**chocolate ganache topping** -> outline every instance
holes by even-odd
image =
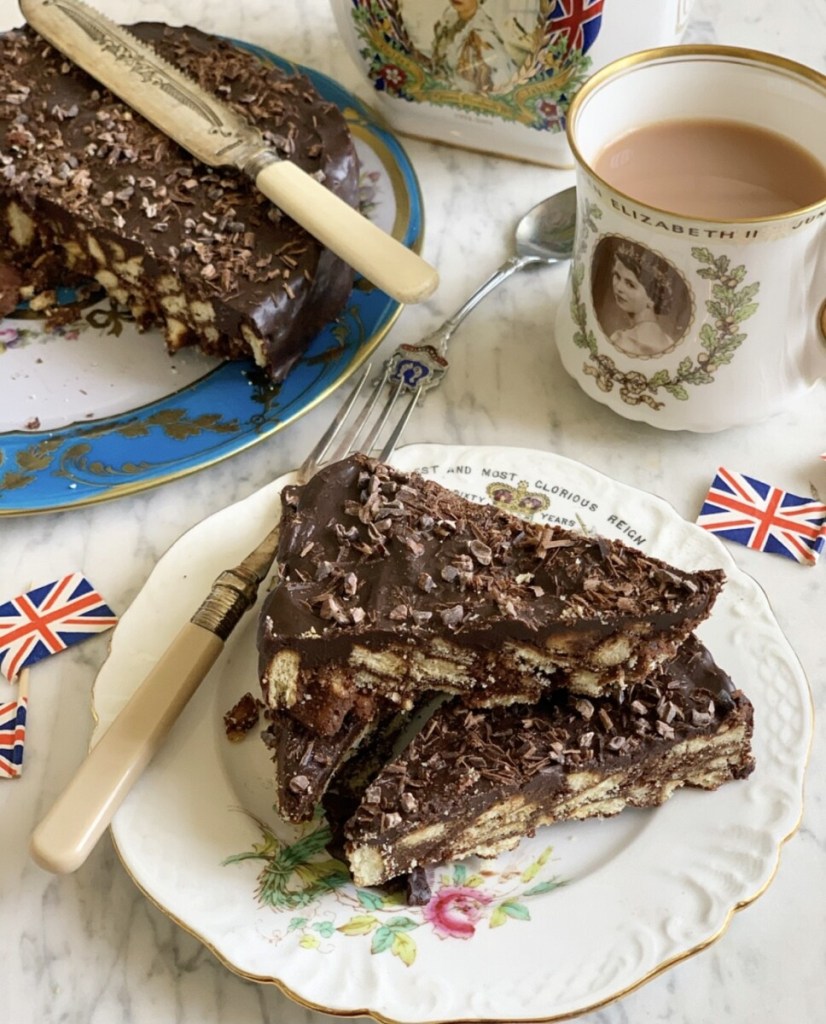
[[[643,620],[663,630],[688,616],[706,616],[723,582],[721,571],[682,572],[621,542],[521,520],[495,507],[471,503],[438,484],[357,455],[322,469],[307,485],[286,488],[278,560],[282,578],[264,606],[260,637],[263,663],[282,645],[300,649],[303,661],[337,658],[355,642],[369,647],[437,632],[449,634],[453,643],[496,648],[506,637],[534,641],[555,631],[610,630]]]

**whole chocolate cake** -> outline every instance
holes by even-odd
[[[747,778],[754,766],[751,748],[754,709],[693,636],[682,647],[677,656],[644,682],[632,683],[617,696],[589,699],[558,690],[535,705],[470,710],[455,698],[440,708],[398,757],[387,764],[364,792],[358,809],[344,828],[346,852],[356,884],[375,885],[419,867],[476,854],[487,857],[511,848],[540,826],[560,821],[614,815],[628,806],[649,807],[661,804],[681,785],[715,789],[728,780]]]
[[[252,357],[278,381],[318,330],[341,311],[352,286],[353,271],[268,201],[239,171],[206,168],[66,59],[27,27],[0,35],[0,259],[21,275],[21,296],[83,276],[96,279],[116,301],[130,308],[140,326],[160,325],[171,353],[188,344],[220,358]],[[352,206],[358,202],[358,161],[345,120],[335,106],[322,99],[304,75],[288,75],[253,54],[193,28],[144,23],[129,28],[144,41],[262,129],[269,145],[316,177]]]
[[[351,712],[368,719],[382,700],[408,708],[430,690],[461,694],[466,704],[486,705],[536,701],[546,690],[563,687],[591,696],[615,692],[624,684],[646,678],[656,665],[673,656],[681,643],[709,613],[723,583],[720,571],[683,572],[620,542],[524,521],[494,507],[470,502],[434,482],[398,471],[359,454],[320,470],[308,484],[285,489],[278,561],[280,577],[263,606],[258,635],[260,675],[265,705],[274,711],[285,711],[317,734],[334,735]]]

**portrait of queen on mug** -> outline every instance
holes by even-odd
[[[689,288],[678,270],[662,256],[639,243],[617,236],[606,236],[600,240],[594,251],[591,268],[592,302],[599,325],[612,347],[628,356],[645,359],[654,358],[673,350],[684,336],[692,319],[693,305]]]

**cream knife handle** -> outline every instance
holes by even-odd
[[[131,788],[156,752],[170,729],[222,650],[224,642],[211,631],[188,621],[146,678],[89,753],[70,783],[35,830],[31,839],[31,852],[35,861],[46,870],[57,873],[73,872],[83,864]]]
[[[269,199],[377,287],[402,303],[416,303],[428,297],[438,285],[438,272],[417,254],[374,224],[311,176],[289,161],[276,159],[253,174],[256,185]]]

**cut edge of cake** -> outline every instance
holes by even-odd
[[[27,27],[0,34],[0,256],[25,277],[19,293],[40,309],[56,287],[85,277],[99,282],[115,303],[128,308],[140,329],[156,325],[163,331],[169,353],[193,344],[208,355],[224,359],[252,358],[276,381],[281,380],[316,333],[341,312],[353,285],[353,270],[268,201],[239,170],[204,166],[65,58]],[[319,179],[346,203],[359,205],[358,155],[344,115],[320,96],[306,75],[286,73],[252,52],[190,26],[172,27],[143,21],[129,29],[260,128],[269,146]]]

